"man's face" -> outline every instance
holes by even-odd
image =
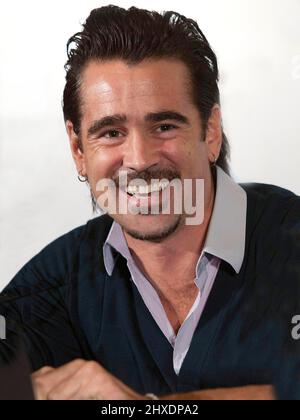
[[[146,61],[130,67],[124,61],[116,60],[104,62],[90,62],[82,74],[81,96],[82,102],[81,139],[83,149],[82,155],[73,144],[72,149],[78,169],[83,169],[83,173],[87,174],[92,192],[101,207],[101,196],[97,190],[98,180],[111,179],[117,183],[120,172],[128,174],[128,182],[137,178],[143,179],[150,185],[152,179],[173,179],[178,178],[182,181],[186,179],[199,179],[210,180],[210,169],[209,162],[211,143],[206,141],[201,126],[201,119],[197,108],[192,102],[187,85],[189,75],[186,66],[181,61],[165,59]],[[137,238],[155,239],[167,237],[184,223],[185,214],[134,214],[112,214],[112,216],[128,233]],[[106,121],[107,125],[99,124],[99,120],[114,115],[126,116],[126,121]],[[120,194],[128,200],[134,199],[117,187],[117,200]],[[163,116],[161,112],[173,114]],[[142,204],[148,203],[142,200]]]

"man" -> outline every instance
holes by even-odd
[[[158,13],[132,8],[125,10],[115,6],[107,6],[92,11],[82,31],[69,39],[66,83],[63,100],[63,110],[72,153],[81,181],[88,182],[94,203],[109,213],[92,220],[53,242],[26,264],[2,293],[0,308],[8,323],[7,340],[1,342],[3,355],[10,349],[10,338],[19,333],[25,342],[34,372],[32,376],[37,398],[44,399],[253,399],[296,398],[300,397],[299,364],[299,342],[292,338],[292,318],[299,313],[299,265],[300,199],[293,193],[274,186],[258,184],[237,185],[229,175],[228,160],[228,142],[223,132],[219,99],[217,59],[197,23],[174,12]],[[186,209],[176,213],[175,207],[183,201],[169,185],[175,180],[191,180],[191,190],[183,184],[183,196],[196,201],[195,212],[200,211],[200,223],[187,222],[191,215]],[[169,202],[175,204],[168,213],[162,211]],[[103,189],[103,180],[113,181],[108,186]],[[156,203],[156,212],[145,212]],[[125,202],[126,212],[120,211]]]

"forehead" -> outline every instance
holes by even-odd
[[[147,103],[154,105],[165,106],[173,105],[178,102],[183,107],[190,102],[189,87],[189,71],[185,64],[179,60],[165,59],[158,60],[146,60],[138,64],[129,66],[127,63],[121,60],[112,60],[104,62],[94,61],[90,62],[82,73],[81,94],[81,98],[84,111],[91,113],[95,107],[103,106],[107,107],[111,105],[127,106],[131,103],[140,106]]]

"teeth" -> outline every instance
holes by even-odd
[[[158,182],[152,183],[149,185],[145,186],[139,185],[141,186],[133,185],[134,186],[129,185],[126,189],[126,192],[132,195],[147,195],[151,193],[161,191],[165,189],[169,184],[169,181],[165,180],[163,180]]]

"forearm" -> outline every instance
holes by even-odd
[[[273,387],[265,385],[267,386],[249,386],[233,388],[224,388],[196,391],[186,393],[174,394],[160,397],[160,399],[165,400],[266,400],[271,401],[276,399]]]

